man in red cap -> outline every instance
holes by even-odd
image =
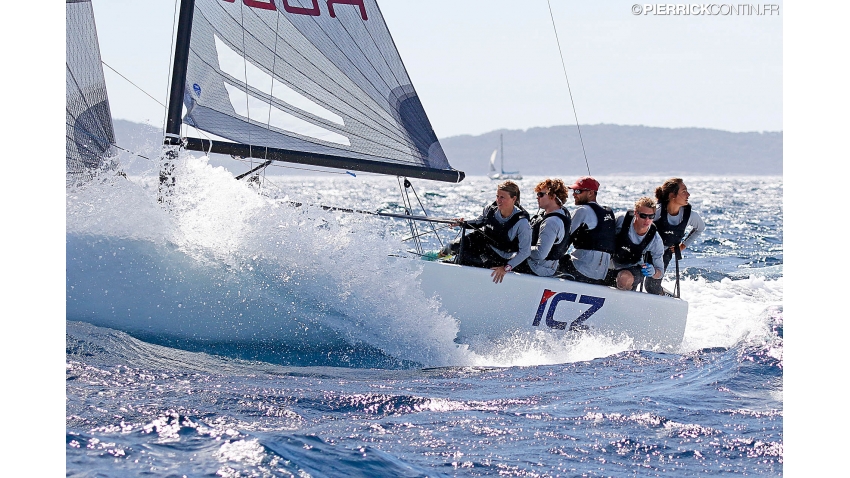
[[[597,180],[589,176],[580,177],[571,187],[577,209],[573,212],[570,233],[570,241],[574,249],[559,261],[559,273],[572,277],[575,281],[597,284],[603,284],[609,267],[611,256],[615,249],[615,217],[612,208],[598,205],[596,199],[600,184]]]

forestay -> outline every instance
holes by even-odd
[[[114,155],[115,136],[102,67],[91,0],[66,0],[66,182],[70,184],[90,177],[106,163],[106,158]]]
[[[253,157],[380,173],[458,182],[464,173],[452,169],[419,100],[375,0],[194,0],[183,99],[185,113],[182,122],[231,141],[187,141],[186,147]],[[181,12],[181,29],[185,19]]]

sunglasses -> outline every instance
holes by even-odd
[[[647,213],[649,214],[643,213],[637,213],[638,216],[643,219],[653,219],[655,215],[655,213]]]
[[[549,193],[547,192],[539,191],[541,192],[537,192],[536,194],[538,198],[541,198],[547,195]]]
[[[573,189],[573,192],[576,194],[580,194],[587,191],[591,191],[588,189]]]

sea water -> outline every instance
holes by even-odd
[[[404,273],[391,269],[389,256],[434,251],[457,232],[435,224],[440,237],[422,236],[419,246],[411,238],[431,227],[367,215],[322,209],[316,205],[405,214],[405,200],[434,216],[472,218],[494,199],[496,182],[473,176],[456,185],[414,180],[411,189],[395,178],[364,175],[289,176],[268,174],[262,182],[235,182],[229,173],[188,154],[178,166],[178,183],[168,208],[158,203],[156,177],[106,177],[67,191],[66,462],[68,476],[646,476],[783,475],[783,298],[782,181],[780,177],[685,177],[693,204],[708,226],[680,263],[682,296],[690,305],[684,341],[675,354],[636,350],[627,337],[519,332],[470,344],[455,344],[456,323]],[[601,177],[599,202],[623,212],[667,178],[651,177]],[[220,331],[221,340],[192,340],[192,329],[180,335],[157,333],[176,321],[207,329],[223,316],[244,318],[244,329]],[[276,340],[239,334],[268,322],[277,323]],[[542,177],[520,180],[522,205],[533,211],[533,187]]]

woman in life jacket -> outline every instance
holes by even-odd
[[[530,273],[539,276],[552,276],[558,271],[559,259],[565,255],[569,246],[569,238],[571,219],[571,215],[564,205],[568,197],[568,189],[561,179],[545,179],[537,184],[534,190],[536,194],[538,206],[541,210],[531,218],[531,250],[529,258],[513,270],[517,272]]]
[[[529,223],[529,214],[520,206],[520,191],[517,184],[509,180],[498,184],[495,202],[484,207],[482,214],[474,220],[466,221],[462,218],[457,218],[455,224],[472,231],[462,237],[461,241],[455,241],[448,246],[456,255],[456,263],[472,266],[492,269],[491,277],[495,283],[500,283],[506,274],[529,257],[531,246],[531,231]]]
[[[654,191],[658,203],[654,223],[663,242],[664,248],[663,262],[665,272],[676,250],[683,251],[694,243],[696,239],[705,229],[705,223],[698,213],[692,209],[689,200],[690,195],[682,178],[670,178]],[[666,295],[661,286],[661,279],[646,277],[645,284],[647,292],[660,295]],[[690,230],[686,237],[685,233],[689,226]]]

